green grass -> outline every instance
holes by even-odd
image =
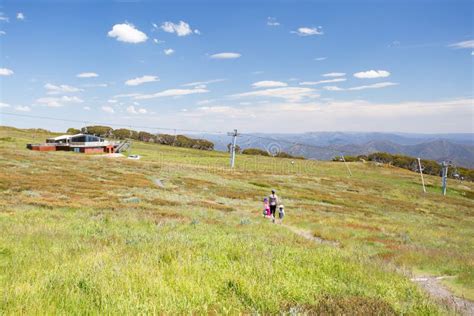
[[[26,142],[40,142],[49,135],[42,132],[28,132],[5,127],[0,130],[0,313],[13,314],[85,313],[89,314],[144,313],[268,313],[289,312],[365,314],[441,314],[446,312],[409,281],[409,271],[455,276],[447,285],[466,297],[473,297],[473,208],[473,184],[449,181],[448,197],[440,196],[439,177],[426,177],[430,192],[423,194],[416,174],[404,170],[359,163],[350,164],[354,177],[348,177],[344,164],[336,163],[279,159],[238,155],[236,170],[228,171],[228,157],[225,153],[201,151],[134,142],[133,152],[142,156],[142,160],[110,159],[67,152],[34,152],[25,149]],[[286,207],[286,224],[310,231],[316,236],[340,242],[340,248],[316,244],[260,217],[261,200],[271,188],[276,188]],[[164,189],[154,184],[154,179],[164,180]]]

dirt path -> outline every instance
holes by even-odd
[[[422,276],[411,278],[411,281],[419,285],[432,297],[441,304],[449,308],[462,315],[474,315],[474,303],[466,299],[457,297],[444,286],[441,284],[441,280],[453,277],[446,276],[442,277]],[[296,227],[283,224],[282,226],[296,234],[306,239],[322,244],[327,244],[336,247],[340,246],[338,242],[327,240],[314,236],[311,232],[297,228]]]

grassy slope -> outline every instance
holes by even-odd
[[[394,271],[394,266],[436,274],[456,275],[449,285],[460,293],[473,298],[473,226],[474,184],[451,181],[447,198],[439,194],[439,178],[428,177],[429,193],[422,195],[417,175],[404,170],[363,164],[350,164],[354,175],[350,179],[342,163],[295,161],[238,155],[236,172],[227,171],[228,158],[226,154],[135,143],[133,151],[143,156],[142,160],[109,159],[64,152],[39,153],[26,150],[25,143],[45,139],[47,134],[0,128],[0,282],[0,312],[14,313],[63,312],[83,313],[154,312],[227,312],[250,311],[273,312],[285,310],[322,312],[326,310],[367,313],[375,311],[386,314],[391,311],[420,314],[443,312],[403,276]],[[287,211],[287,224],[310,230],[317,236],[340,241],[342,249],[335,249],[305,240],[284,228],[260,218],[261,198],[267,195],[270,187],[277,189],[284,200]],[[165,189],[152,183],[155,178],[164,179]]]

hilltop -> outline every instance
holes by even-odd
[[[100,314],[131,313],[291,313],[382,314],[445,314],[450,307],[437,301],[411,280],[415,276],[444,276],[443,285],[458,296],[474,299],[474,230],[474,183],[448,179],[448,195],[441,196],[440,177],[426,176],[428,193],[423,195],[418,174],[394,167],[359,162],[349,163],[353,176],[349,176],[343,163],[238,155],[235,170],[228,170],[228,154],[221,152],[182,148],[146,142],[134,142],[132,151],[143,158],[137,161],[68,152],[36,152],[25,149],[27,143],[42,141],[52,134],[42,130],[24,130],[0,127],[0,238],[0,287],[4,294],[0,300],[0,312],[5,314],[26,313]],[[284,225],[274,224],[261,217],[262,199],[274,187],[285,204],[287,214]]]
[[[277,144],[282,150],[294,155],[299,155],[320,160],[329,160],[340,154],[357,156],[358,155],[365,155],[377,152],[385,152],[393,154],[400,154],[439,161],[450,160],[459,166],[474,168],[474,134],[465,133],[455,134],[425,134],[391,133],[337,132],[310,132],[299,134],[268,134],[262,133],[248,134],[240,139],[239,145],[243,148],[255,148],[266,149]],[[212,134],[200,134],[199,136],[214,142],[216,149],[224,150],[229,142],[229,137]]]

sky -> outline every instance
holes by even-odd
[[[406,0],[396,1],[198,1],[14,1],[2,0],[0,6],[0,125],[42,128],[58,131],[100,123],[156,132],[166,129],[225,132],[235,129],[244,132],[291,133],[317,131],[364,131],[432,133],[474,133],[473,71],[474,53],[473,1]]]

